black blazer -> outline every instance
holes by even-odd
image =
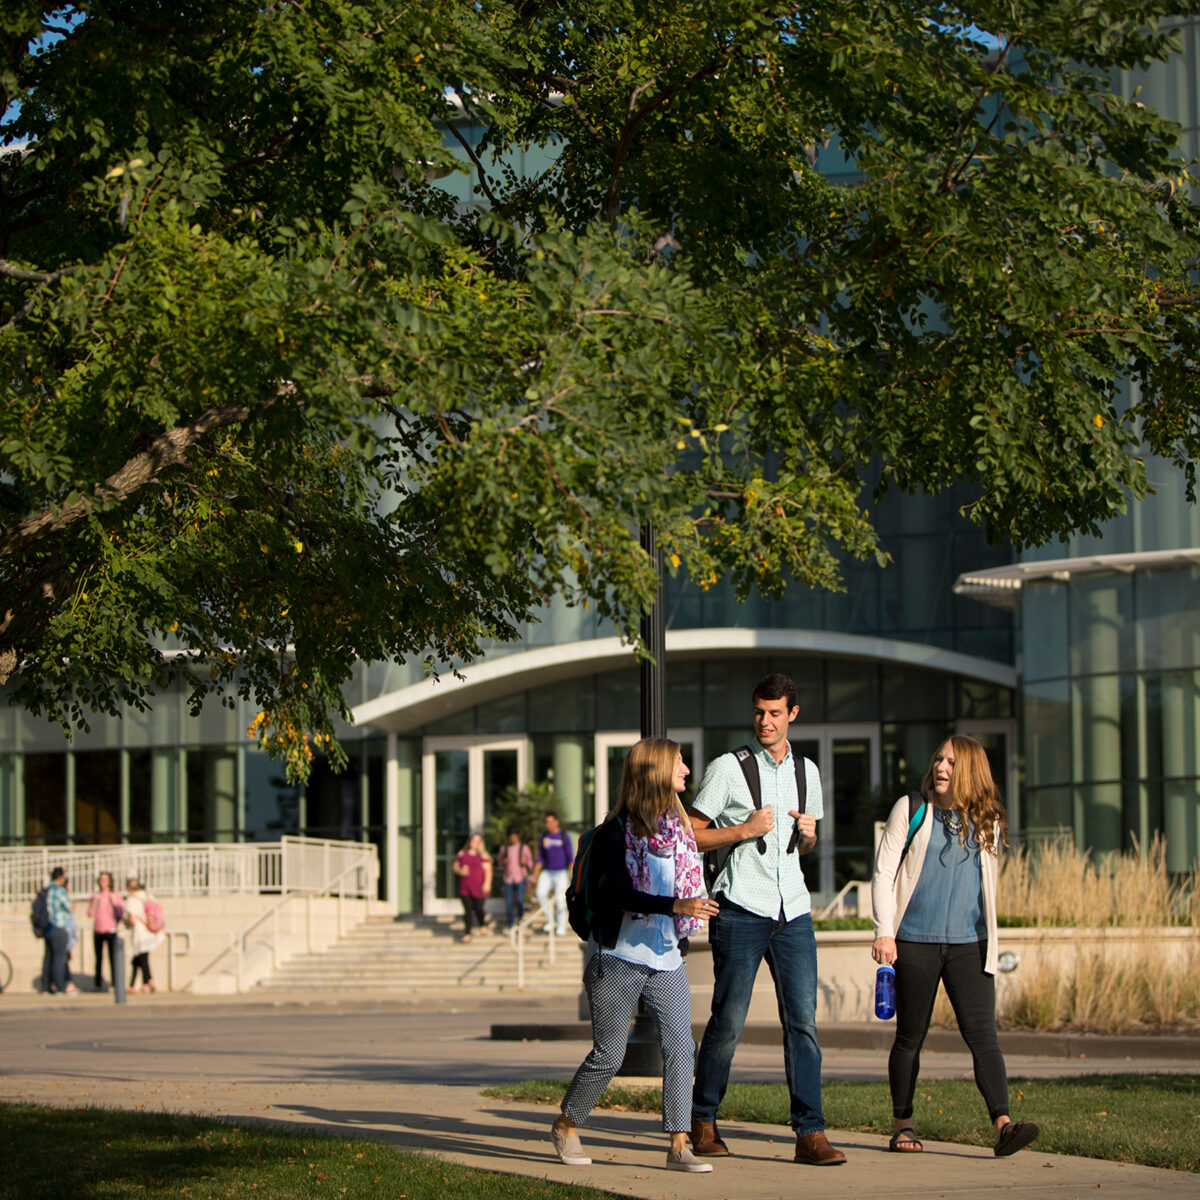
[[[624,818],[604,821],[595,833],[591,853],[593,857],[591,869],[598,884],[593,889],[596,896],[594,934],[604,948],[611,949],[615,946],[624,913],[672,915],[675,897],[650,895],[634,890],[625,859],[625,833]],[[686,940],[681,940],[681,948],[686,954]]]

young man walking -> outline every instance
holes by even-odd
[[[821,1102],[821,1055],[815,1023],[817,988],[816,948],[809,895],[800,866],[800,856],[816,846],[816,822],[824,816],[821,784],[816,765],[804,759],[806,802],[800,813],[795,761],[788,741],[789,726],[798,714],[795,683],[786,675],[772,674],[760,681],[753,693],[754,761],[759,780],[762,807],[757,809],[737,755],[723,754],[708,766],[691,811],[698,848],[703,851],[724,847],[732,850],[712,889],[721,911],[709,924],[715,982],[711,1014],[699,1050],[693,1095],[692,1136],[694,1153],[710,1157],[730,1154],[715,1121],[727,1087],[732,1059],[742,1033],[759,965],[765,957],[774,981],[783,1028],[785,1064],[791,1104],[791,1123],[796,1135],[795,1161],[815,1165],[843,1164],[847,1156],[828,1142]]]
[[[567,931],[567,906],[563,895],[568,884],[574,855],[570,836],[561,827],[557,813],[550,811],[544,815],[545,828],[539,839],[533,882],[538,903],[546,912],[546,932],[550,933],[552,920],[557,936],[565,936]]]

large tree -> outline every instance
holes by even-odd
[[[1196,0],[1050,0],[924,5],[898,0],[803,6],[714,0],[667,5],[245,0],[105,0],[57,6],[14,0],[0,18],[7,151],[0,160],[0,673],[14,699],[66,721],[133,703],[182,675],[195,696],[240,689],[264,711],[258,731],[303,774],[310,735],[324,744],[355,660],[421,656],[433,665],[467,661],[490,639],[510,637],[551,595],[594,604],[631,636],[655,581],[637,530],[653,522],[671,568],[776,594],[790,580],[836,587],[838,556],[876,553],[861,482],[867,463],[882,463],[882,486],[934,492],[962,479],[978,485],[972,514],[994,538],[1027,544],[1097,525],[1147,490],[1144,445],[1191,471],[1197,445],[1197,211],[1172,124],[1109,88],[1114,70],[1160,63],[1179,47],[1169,17],[1198,11]],[[456,204],[438,179],[469,166],[476,203]]]

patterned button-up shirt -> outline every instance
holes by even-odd
[[[50,922],[54,926],[65,929],[69,928],[72,912],[72,906],[66,889],[59,884],[52,882],[49,886],[47,896],[47,905]]]
[[[753,913],[774,919],[781,913],[788,922],[811,911],[811,899],[800,867],[800,854],[786,852],[795,824],[789,813],[798,807],[794,760],[790,748],[782,763],[777,764],[771,754],[760,746],[755,748],[763,807],[774,808],[775,826],[766,836],[766,853],[759,854],[755,840],[737,843],[713,889],[733,903]],[[715,827],[743,824],[754,812],[753,800],[737,758],[731,753],[720,756],[708,765],[692,808],[699,814],[710,819]],[[819,821],[823,816],[823,796],[818,768],[806,759],[806,811]]]

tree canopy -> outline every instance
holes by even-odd
[[[5,151],[0,160],[0,671],[13,699],[68,723],[146,699],[181,676],[195,699],[240,691],[264,711],[255,731],[302,776],[313,743],[328,746],[354,661],[418,657],[434,665],[470,661],[489,640],[510,638],[551,596],[592,603],[632,638],[655,581],[637,531],[652,522],[671,569],[776,595],[791,581],[836,587],[838,556],[878,553],[861,483],[867,463],[882,463],[882,487],[934,492],[965,479],[978,489],[970,514],[995,538],[1028,545],[1099,524],[1147,492],[1146,447],[1191,473],[1200,433],[1197,397],[1198,213],[1174,124],[1110,87],[1115,70],[1152,68],[1180,49],[1172,17],[1200,12],[1198,0],[1048,0],[926,5],[900,0],[803,5],[687,0],[669,6],[358,0],[99,0],[66,6],[12,0],[0,18]],[[474,199],[459,203],[442,180],[466,169]]]

